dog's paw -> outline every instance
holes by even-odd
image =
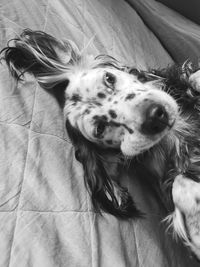
[[[192,88],[197,91],[200,92],[200,70],[196,71],[195,73],[191,74],[189,78],[189,82]]]
[[[175,179],[173,184],[172,193],[174,204],[179,208],[181,212],[189,214],[197,213],[195,212],[199,211],[200,213],[200,183],[198,183],[182,175],[178,175]]]
[[[184,236],[183,237],[187,235],[189,237],[184,238],[195,254],[200,258],[200,184],[182,175],[178,175],[175,179],[172,190],[172,194],[175,207],[180,211],[181,216],[184,220],[183,227],[178,227],[181,229],[186,227],[185,233],[181,235]]]

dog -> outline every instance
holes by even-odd
[[[33,31],[26,29],[16,38],[11,40],[1,53],[13,77],[19,82],[25,78],[25,73],[29,73],[34,76],[42,88],[54,95],[63,111],[67,131],[70,139],[74,146],[76,160],[81,162],[83,167],[85,184],[90,194],[95,210],[100,213],[104,211],[122,219],[142,217],[142,213],[137,207],[127,189],[121,186],[120,175],[120,168],[132,166],[141,179],[146,179],[154,188],[170,214],[167,218],[173,226],[174,230],[192,250],[196,256],[200,258],[200,121],[200,70],[192,66],[191,62],[187,61],[181,66],[172,66],[162,69],[143,71],[121,63],[111,56],[103,55],[92,57],[80,52],[73,42],[66,40],[59,40],[48,34],[41,31]]]

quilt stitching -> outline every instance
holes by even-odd
[[[35,133],[40,135],[44,135],[57,138],[58,139],[62,141],[72,145],[71,141],[67,139],[60,137],[60,136],[48,133],[39,132],[32,129],[30,129],[26,127],[24,126],[26,125],[22,125],[15,123],[0,122],[0,126],[1,124],[6,125],[15,125],[23,128],[29,132]]]
[[[17,226],[18,218],[18,213],[20,204],[21,194],[23,186],[23,184],[25,177],[24,177],[26,166],[28,153],[29,147],[30,132],[29,131],[28,138],[27,149],[26,154],[26,158],[24,166],[23,175],[21,183],[21,186],[19,194],[18,204],[16,208],[16,218],[15,222],[13,235],[10,248],[9,257],[8,267],[10,266],[12,253],[13,249],[13,246],[15,238]],[[35,103],[36,99],[36,95],[38,86],[36,86],[34,95],[33,108],[32,106],[31,120],[32,122],[32,119],[34,112]]]
[[[135,239],[136,252],[137,258],[138,266],[140,266],[140,262],[138,250],[138,245],[137,241],[136,232],[135,225],[133,225],[134,241]]]

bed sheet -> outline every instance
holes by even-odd
[[[63,115],[55,99],[39,87],[32,77],[28,76],[26,81],[17,85],[10,76],[6,67],[2,64],[0,68],[0,267],[94,267],[98,266],[107,267],[173,267],[195,266],[186,251],[177,243],[173,241],[160,222],[163,213],[151,192],[129,173],[122,178],[139,206],[146,214],[145,219],[121,221],[106,213],[101,216],[93,211],[90,198],[84,186],[82,166],[74,159],[74,150],[64,126]],[[1,47],[5,46],[7,41],[17,35],[25,28],[45,31],[59,38],[65,38],[73,40],[81,49],[85,49],[89,54],[107,53],[127,63],[141,68],[156,67],[163,67],[173,62],[171,58],[160,42],[144,23],[138,14],[125,1],[105,0],[76,0],[72,1],[56,0],[0,0],[0,41]]]
[[[133,0],[126,0],[130,5],[142,18],[145,23],[153,32],[157,37],[173,59],[176,63],[181,64],[186,60],[190,59],[194,65],[199,66],[200,52],[200,26],[173,10],[172,10],[163,4],[158,2],[154,0],[145,0],[141,1]]]

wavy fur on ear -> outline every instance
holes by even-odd
[[[9,41],[7,46],[1,51],[2,59],[4,59],[13,77],[18,81],[22,80],[25,73],[29,73],[34,75],[41,87],[48,91],[49,93],[53,94],[62,108],[64,107],[65,99],[64,92],[69,82],[68,76],[72,66],[78,64],[80,57],[78,49],[72,41],[67,40],[63,41],[59,40],[48,34],[41,31],[33,31],[29,29],[25,29],[20,36]]]
[[[82,163],[84,171],[84,179],[86,187],[90,193],[92,198],[92,202],[96,211],[101,213],[101,209],[115,216],[125,219],[133,217],[141,217],[142,213],[137,209],[133,201],[126,188],[121,187],[118,183],[111,179],[111,175],[109,172],[109,168],[106,168],[105,158],[103,155],[103,150],[102,150],[89,141],[85,139],[79,131],[71,126],[70,122],[67,119],[66,126],[70,139],[75,147],[75,151],[76,159]],[[114,175],[116,178],[119,174],[117,167]],[[119,164],[116,165],[119,167]]]
[[[25,29],[19,37],[13,39],[8,42],[8,46],[4,48],[1,52],[1,54],[5,54],[3,58],[6,62],[11,73],[17,80],[21,80],[25,72],[27,72],[34,75],[42,87],[46,89],[50,89],[54,87],[57,83],[68,80],[68,76],[67,75],[69,71],[70,65],[72,65],[79,61],[79,56],[77,48],[69,41],[61,41],[55,38],[48,34],[41,31],[33,31],[29,29]]]

